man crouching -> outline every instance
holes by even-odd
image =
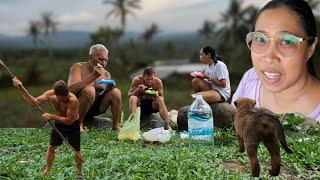
[[[75,95],[69,92],[67,84],[61,80],[55,83],[52,89],[45,92],[41,95],[35,98],[27,92],[23,91],[21,96],[25,99],[29,106],[38,106],[47,102],[51,102],[56,110],[58,115],[47,113],[43,113],[42,118],[46,121],[51,120],[55,122],[55,126],[68,141],[71,146],[75,149],[75,158],[77,170],[78,177],[82,176],[81,169],[82,165],[82,161],[80,153],[80,131],[78,107],[78,101]],[[56,131],[57,130],[52,129],[50,139],[50,143],[47,151],[46,160],[46,167],[42,174],[43,176],[49,175],[52,163],[54,159],[55,151],[56,147],[62,144],[63,140]],[[15,87],[19,87],[19,88],[23,86],[22,82],[15,76],[12,80]]]
[[[158,78],[156,76],[154,69],[150,67],[146,67],[143,72],[143,75],[139,75],[135,77],[132,81],[131,86],[128,93],[129,97],[129,110],[131,114],[135,112],[137,107],[140,106],[142,115],[147,115],[153,113],[159,112],[162,119],[166,122],[164,128],[168,130],[173,130],[169,124],[170,119],[168,113],[166,106],[164,102],[163,93],[163,86],[162,81]],[[151,95],[145,93],[151,90],[157,93]]]

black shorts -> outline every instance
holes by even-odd
[[[147,115],[153,113],[157,113],[158,111],[159,110],[153,109],[152,105],[153,99],[140,99],[140,103],[141,113],[143,115]]]
[[[105,95],[106,95],[107,91],[104,92],[104,93],[96,97],[96,98],[93,104],[88,111],[84,119],[85,120],[90,120],[95,116],[105,113],[105,110],[104,112],[100,112],[100,106],[103,100]]]
[[[71,125],[67,125],[56,123],[56,127],[67,140],[69,143],[76,151],[80,151],[80,129],[79,120],[77,120]],[[55,129],[52,129],[50,139],[50,145],[55,146],[59,146],[62,144],[63,140],[60,136],[56,131]]]

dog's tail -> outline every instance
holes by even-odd
[[[293,153],[291,149],[288,147],[285,136],[284,131],[282,127],[282,125],[279,120],[278,118],[274,117],[275,132],[279,140],[281,145],[287,153]]]

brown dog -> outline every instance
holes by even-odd
[[[260,173],[260,169],[259,162],[257,156],[257,149],[260,142],[262,141],[266,147],[271,156],[271,168],[269,171],[270,175],[275,176],[279,176],[281,162],[279,141],[287,153],[292,153],[291,149],[287,145],[284,133],[280,122],[278,118],[270,111],[264,108],[254,108],[255,102],[254,100],[247,98],[240,98],[233,103],[237,109],[234,122],[237,136],[238,146],[238,151],[243,153],[246,147],[247,153],[250,162],[251,176],[258,177]]]

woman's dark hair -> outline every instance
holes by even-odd
[[[317,37],[317,30],[315,18],[311,8],[307,2],[303,0],[273,0],[269,2],[260,10],[255,18],[254,22],[253,22],[251,30],[254,31],[255,29],[256,22],[261,13],[266,10],[273,9],[281,7],[285,7],[291,10],[297,14],[300,18],[300,22],[302,26],[308,37]],[[314,55],[309,58],[309,59],[307,63],[307,68],[309,73],[314,76],[317,77],[313,61],[314,57]],[[314,42],[315,38],[310,38],[312,39],[308,40],[308,44],[310,45]]]
[[[215,62],[213,63],[216,64],[218,59],[217,60],[217,55],[215,51],[215,49],[214,49],[210,46],[206,46],[202,48],[202,52],[207,55],[210,54],[211,55],[211,59]]]

